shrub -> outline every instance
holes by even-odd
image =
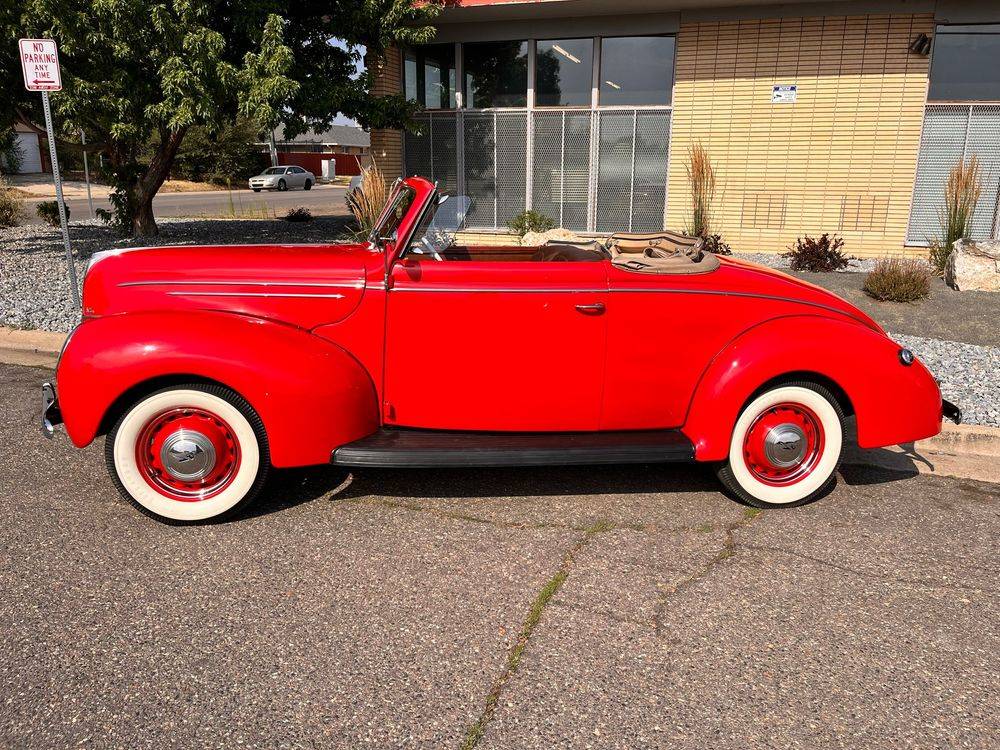
[[[795,245],[789,248],[789,251],[782,256],[791,259],[791,269],[800,271],[823,272],[835,271],[846,267],[850,258],[840,251],[844,244],[844,240],[835,235],[831,238],[829,234],[824,233],[820,238],[816,239],[809,236],[797,238]]]
[[[313,220],[313,216],[308,208],[304,207],[298,207],[289,209],[284,218],[284,220],[291,222],[308,222]]]
[[[950,171],[945,188],[945,206],[939,217],[942,235],[940,240],[932,241],[930,245],[929,259],[938,274],[943,274],[955,241],[966,237],[973,221],[982,190],[981,170],[976,156],[972,156],[967,164],[963,158]]]
[[[36,211],[38,216],[51,226],[56,227],[60,227],[60,221],[59,210],[57,201],[45,201],[37,204]],[[70,208],[67,204],[65,208],[67,224],[70,219]]]
[[[689,231],[691,235],[708,238],[711,226],[711,204],[715,194],[716,184],[716,176],[707,151],[697,142],[688,149],[688,162],[685,166],[689,184],[692,208],[692,215]]]
[[[868,295],[880,301],[909,302],[918,300],[928,296],[930,289],[930,270],[924,262],[908,259],[890,258],[878,261],[874,269],[866,277],[863,288]]]
[[[7,228],[16,226],[25,213],[24,206],[24,200],[19,196],[2,181],[0,181],[0,228]]]
[[[360,186],[349,194],[347,202],[357,224],[356,236],[360,238],[367,237],[374,228],[388,197],[388,191],[383,175],[375,163],[362,170]]]
[[[532,232],[543,233],[556,227],[556,222],[549,217],[539,212],[532,210],[528,210],[520,213],[513,217],[509,223],[509,229],[520,237],[524,237],[527,233]]]
[[[724,242],[719,234],[715,234],[704,237],[703,251],[718,255],[732,255],[731,247]]]

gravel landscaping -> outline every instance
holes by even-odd
[[[771,268],[787,271],[791,269],[791,260],[778,253],[733,253],[731,257]],[[848,262],[848,266],[834,273],[867,273],[873,270],[878,259],[870,258],[861,259],[851,258]]]
[[[862,273],[813,274],[797,273],[799,277],[826,287],[860,307],[882,323],[899,343],[912,349],[940,380],[944,396],[960,406],[967,423],[1000,426],[1000,296],[983,293],[954,293],[936,279],[929,299],[917,304],[876,303],[861,292]],[[0,231],[0,326],[68,332],[78,321],[78,314],[72,307],[59,229],[33,225]],[[108,248],[176,244],[227,244],[239,242],[331,242],[344,235],[347,219],[335,216],[298,224],[280,221],[161,219],[159,236],[137,240],[120,238],[104,225],[91,221],[74,223],[71,229],[78,276],[82,277],[87,259],[95,252]],[[744,254],[736,257],[787,270],[788,260],[771,254]],[[868,271],[874,260],[852,260],[849,271]]]

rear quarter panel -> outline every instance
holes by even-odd
[[[865,449],[914,441],[937,434],[941,428],[941,396],[934,378],[919,361],[906,368],[898,358],[899,346],[881,333],[859,323],[816,315],[799,314],[769,320],[744,332],[714,358],[700,379],[682,430],[695,445],[697,460],[713,461],[726,459],[733,427],[742,408],[765,383],[793,374],[806,380],[815,375],[830,381],[844,392],[856,414],[858,444]]]

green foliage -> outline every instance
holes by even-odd
[[[53,200],[51,201],[44,201],[37,204],[36,208],[36,212],[38,216],[51,226],[56,227],[61,227],[58,202]],[[70,219],[70,208],[67,204],[65,207],[67,224]]]
[[[17,225],[25,213],[24,206],[24,200],[11,189],[0,179],[0,229],[13,227]]]
[[[211,0],[22,0],[0,7],[0,35],[11,50],[18,37],[52,37],[59,43],[64,89],[51,97],[57,126],[66,135],[84,128],[95,150],[104,153],[105,176],[113,187],[114,223],[141,234],[156,232],[151,200],[168,174],[188,130],[202,128],[212,135],[248,119],[261,131],[283,122],[290,137],[308,129],[325,129],[339,112],[370,126],[406,126],[414,107],[400,95],[375,97],[367,94],[374,72],[356,73],[363,45],[374,59],[393,44],[430,41],[434,30],[425,24],[437,11],[437,3],[416,5],[414,0],[326,0],[304,3],[299,0],[252,0],[241,3],[221,3]],[[14,93],[0,102],[0,130],[8,128],[18,107],[40,121],[40,96],[24,92],[15,54],[0,55],[0,90]],[[339,36],[349,44],[346,50],[328,43]]]
[[[304,207],[296,207],[288,210],[284,218],[285,221],[292,222],[309,222],[313,220],[313,216],[308,208]]]
[[[928,260],[937,275],[944,275],[948,260],[953,249],[953,245],[937,240],[933,240],[929,243],[928,256]]]
[[[732,254],[731,247],[725,242],[724,242],[719,234],[714,234],[704,237],[703,251],[718,255],[723,255],[727,256]]]
[[[522,237],[529,232],[544,232],[552,229],[556,227],[556,222],[549,217],[539,212],[532,210],[528,210],[520,213],[513,217],[509,223],[509,228],[516,234]]]
[[[878,261],[875,267],[866,277],[863,288],[866,293],[875,299],[883,301],[906,302],[916,301],[929,295],[930,289],[930,270],[927,264],[921,261],[892,258]]]
[[[227,125],[214,132],[203,126],[196,126],[189,129],[179,150],[171,171],[171,176],[180,179],[202,182],[209,182],[227,186],[244,183],[250,177],[261,172],[263,168],[270,165],[269,157],[253,144],[262,140],[258,125],[250,120],[243,119],[232,125]]]
[[[831,238],[829,234],[825,233],[818,239],[811,237],[797,238],[795,245],[782,257],[791,258],[791,268],[798,271],[827,272],[834,271],[847,267],[850,257],[843,254],[840,249],[844,244],[844,240],[835,235]]]
[[[22,162],[22,157],[21,150],[18,143],[15,131],[11,128],[5,131],[0,131],[0,174],[13,174],[19,172]]]

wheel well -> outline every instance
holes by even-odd
[[[172,374],[153,378],[137,383],[118,396],[105,412],[98,428],[97,435],[107,434],[127,408],[141,399],[159,390],[173,386],[184,384],[197,384],[216,385],[229,388],[227,384],[205,377],[188,374]]]
[[[845,416],[849,417],[855,414],[852,403],[843,388],[830,378],[819,373],[808,371],[796,371],[783,374],[770,379],[753,392],[744,404],[743,408],[764,392],[782,384],[792,382],[810,382],[825,388],[836,398]]]

